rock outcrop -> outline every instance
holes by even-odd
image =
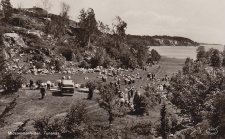
[[[24,42],[22,38],[23,37],[21,37],[16,33],[6,33],[4,34],[3,35],[3,44],[7,47],[21,47],[19,48],[23,47],[27,47]]]
[[[22,47],[24,48],[27,47],[22,38],[23,37],[21,37],[16,33],[6,33],[2,35],[2,38],[4,47],[2,48],[6,59],[13,57],[17,54]]]

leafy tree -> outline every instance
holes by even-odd
[[[84,60],[80,62],[79,67],[88,68],[90,68],[90,64],[85,60]]]
[[[123,49],[125,50],[121,52],[121,54],[120,59],[122,63],[122,67],[125,68],[132,68],[133,69],[137,67],[137,60],[134,56],[130,51]]]
[[[117,35],[116,36],[116,42],[119,43],[123,42],[124,41],[126,36],[125,32],[127,27],[127,23],[122,20],[121,17],[117,16],[116,16],[112,24],[113,26],[113,34]]]
[[[205,48],[204,46],[199,46],[197,49],[197,60],[200,60],[206,57],[206,53]]]
[[[61,12],[60,13],[61,17],[63,17],[65,21],[65,18],[69,18],[68,13],[70,9],[70,6],[67,4],[63,2],[61,2]]]
[[[98,21],[98,25],[97,23],[98,27],[98,30],[104,34],[109,34],[110,33],[110,29],[108,25],[103,23],[104,22]]]
[[[85,13],[85,11],[83,8],[80,12],[79,19],[80,19],[80,23],[79,21],[81,27],[84,28],[85,28],[86,35],[85,35],[88,41],[88,46],[90,45],[91,37],[94,33],[95,32],[97,31],[97,22],[95,18],[95,14],[93,9],[91,8],[89,8]]]
[[[217,137],[221,137],[223,138],[225,137],[225,133],[223,132],[225,129],[225,119],[224,121],[225,115],[225,97],[224,92],[220,91],[219,91],[217,95],[218,96],[215,96],[212,103],[213,107],[212,113],[211,111],[209,114],[208,120],[209,122],[211,127],[216,128],[217,128],[218,132]]]
[[[154,49],[152,49],[151,52],[151,60],[154,61],[159,61],[161,57],[161,55]]]
[[[189,74],[191,73],[193,69],[192,70],[193,66],[193,59],[192,59],[188,57],[189,58],[186,58],[185,64],[183,68],[183,71],[184,75]]]
[[[93,97],[94,90],[97,86],[97,83],[94,81],[88,81],[86,84],[86,85],[89,89],[89,93],[88,91],[89,94],[87,99],[92,99]]]
[[[116,91],[114,87],[110,85],[107,84],[105,85],[100,86],[99,92],[100,90],[101,100],[99,102],[100,106],[102,107],[108,112],[109,116],[108,121],[109,119],[109,124],[112,124],[113,120],[114,122],[113,114],[113,110],[115,105],[115,101],[114,103],[116,96],[115,91],[116,93]]]
[[[223,59],[222,57],[222,65],[224,68],[225,64],[225,45],[224,48],[222,55]]]
[[[61,48],[59,52],[65,57],[67,61],[72,61],[73,55],[73,50],[70,48],[62,48],[62,50]]]
[[[55,20],[57,25],[55,31],[56,29],[56,36],[60,39],[62,39],[62,36],[66,34],[66,27],[69,23],[69,18],[68,14],[70,9],[70,6],[64,2],[62,2],[61,5],[61,9],[60,16],[55,19],[57,20]]]
[[[0,60],[1,58],[0,63],[0,85],[4,85],[5,87],[5,91],[11,92],[14,91],[18,91],[18,90],[21,86],[24,80],[24,79],[18,72],[18,70],[14,70],[10,69],[6,66],[6,60],[1,50],[0,53]],[[8,60],[9,62],[9,59]]]
[[[37,137],[42,138],[59,138],[57,137],[64,138],[86,138],[88,127],[87,122],[89,118],[86,111],[85,106],[83,103],[77,102],[71,106],[68,113],[65,118],[61,119],[54,119],[54,121],[50,121],[51,116],[46,116],[43,118],[36,120],[34,124],[34,128],[35,128],[37,132],[42,133]],[[57,132],[60,134],[58,135],[53,135],[45,134],[45,132]]]
[[[0,54],[0,81],[1,85],[4,79],[6,71],[7,73],[6,66],[6,60],[3,54],[3,52],[1,49]]]
[[[42,6],[43,8],[47,13],[46,17],[48,18],[48,13],[52,6],[52,4],[48,1],[50,0],[42,0]]]
[[[4,18],[7,20],[12,16],[13,10],[10,0],[2,0],[1,3],[3,11]]]
[[[52,58],[50,62],[50,66],[56,67],[55,68],[56,71],[61,71],[62,69],[63,62],[58,59],[54,58]]]
[[[93,56],[90,63],[92,64],[92,68],[94,68],[98,66],[102,66],[104,63],[104,57],[105,53],[103,49],[101,48],[99,48],[98,47],[97,52],[94,57]]]
[[[135,94],[133,102],[134,104],[134,111],[135,109],[134,113],[138,115],[150,114],[148,112],[148,107],[149,109],[150,102],[146,96],[144,95],[139,95]]]
[[[213,52],[213,53],[210,59],[211,63],[211,66],[215,68],[220,68],[221,64],[221,61],[220,54],[219,50],[215,49]]]

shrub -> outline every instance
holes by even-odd
[[[134,99],[134,103],[133,101],[134,105],[134,114],[140,115],[144,115],[145,113],[148,114],[148,110],[150,106],[150,103],[147,97],[143,95],[139,95],[135,94]]]
[[[90,67],[90,63],[89,65],[87,61],[83,60],[79,65],[79,67],[88,68]]]
[[[12,18],[10,21],[10,23],[14,26],[26,27],[27,22],[25,22],[27,21],[20,17],[14,17],[16,18]]]
[[[73,50],[69,48],[62,48],[58,51],[66,58],[67,61],[72,61],[73,55]]]
[[[131,126],[131,131],[141,135],[143,135],[147,136],[152,134],[151,130],[152,132],[152,127],[151,123],[138,123],[138,124],[132,127]]]
[[[5,83],[6,91],[8,92],[15,91],[16,93],[21,86],[24,80],[24,79],[21,75],[14,71],[8,71],[7,73],[3,73],[3,79],[2,81],[4,85]]]
[[[61,119],[53,119],[55,120],[51,121],[51,116],[49,116],[36,120],[34,124],[34,128],[37,130],[35,131],[41,133],[39,136],[39,138],[59,138],[57,137],[64,138],[85,138],[86,135],[88,135],[88,125],[86,124],[88,120],[89,116],[88,118],[87,112],[83,103],[77,102],[72,105],[71,106],[69,111],[65,118]],[[60,134],[56,135],[49,135],[44,133],[46,132],[57,132]]]

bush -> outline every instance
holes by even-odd
[[[12,92],[17,92],[19,88],[20,88],[23,83],[23,82],[25,79],[19,74],[15,71],[9,71],[5,73],[2,73],[3,80],[2,81],[2,82],[5,86],[6,91],[9,92],[14,91]]]
[[[142,135],[148,136],[152,134],[151,130],[152,132],[152,127],[151,123],[138,123],[138,124],[132,127],[131,126],[131,131],[136,133]]]
[[[14,26],[26,27],[27,23],[27,21],[20,17],[14,17],[16,18],[12,18],[10,21],[10,23]]]
[[[67,61],[72,61],[73,55],[73,50],[70,48],[62,48],[58,51],[66,58]]]
[[[85,138],[86,135],[88,135],[88,125],[86,124],[88,120],[89,116],[88,118],[87,112],[85,108],[85,105],[82,103],[77,102],[71,106],[69,111],[65,118],[61,119],[55,119],[52,121],[51,122],[51,117],[49,116],[43,118],[35,121],[34,126],[37,132],[41,133],[39,136],[39,138],[59,138],[57,137],[64,138]],[[57,132],[60,134],[56,135],[52,135],[44,134],[46,132]]]
[[[79,65],[79,67],[87,68],[91,67],[90,66],[87,61],[83,60]]]
[[[150,102],[149,102],[147,97],[143,95],[139,95],[135,94],[134,99],[134,111],[135,109],[134,114],[141,115],[148,114],[148,110],[150,106]]]

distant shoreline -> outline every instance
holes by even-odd
[[[199,45],[215,45],[224,46],[221,44],[215,44],[203,43],[199,43]]]

